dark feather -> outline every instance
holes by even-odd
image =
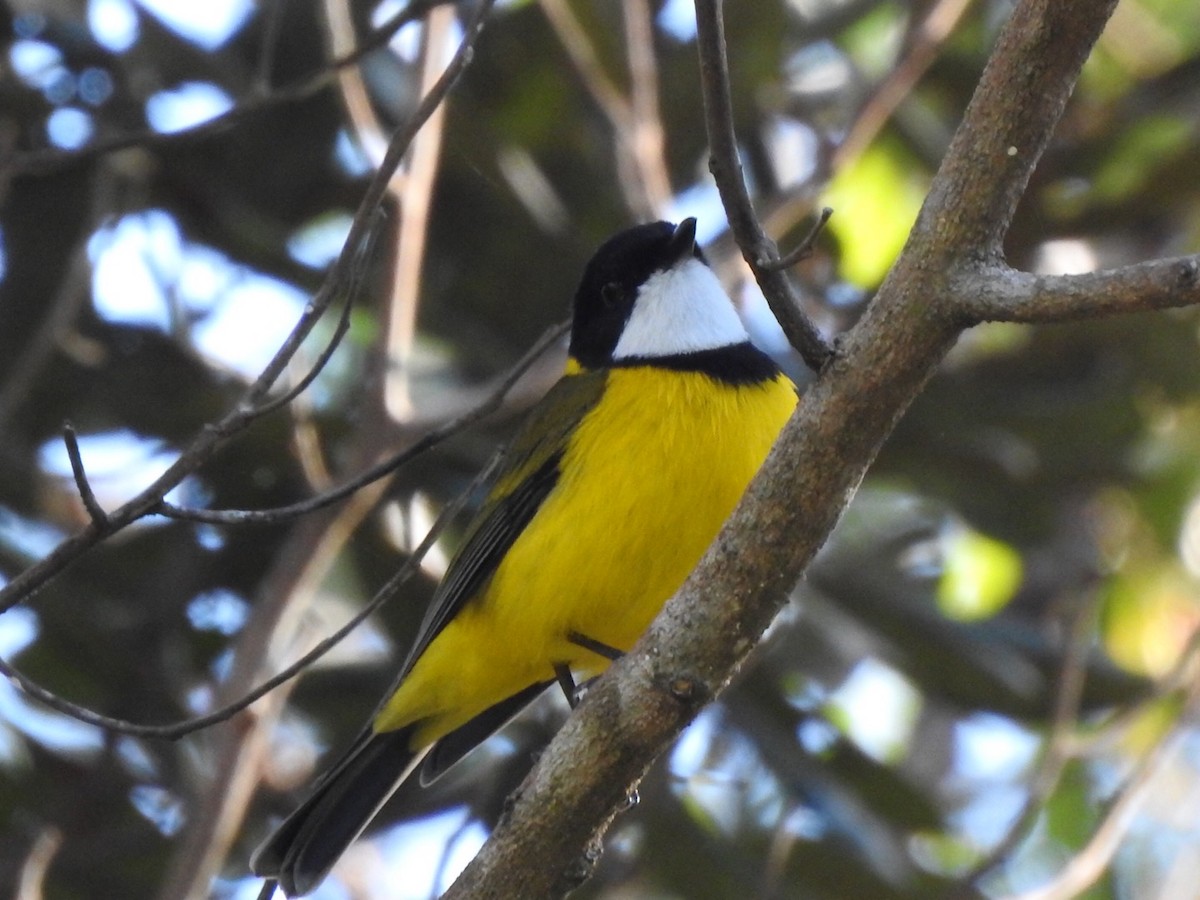
[[[459,728],[440,739],[431,749],[421,764],[420,781],[422,786],[430,784],[477,746],[497,731],[554,682],[548,681],[535,684],[486,710]]]
[[[289,897],[301,895],[315,889],[345,850],[359,835],[421,757],[409,749],[410,728],[378,734],[368,729],[362,733],[348,752],[317,784],[311,796],[288,817],[251,859],[251,869],[258,876],[276,879]]]

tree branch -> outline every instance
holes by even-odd
[[[1003,267],[968,274],[956,288],[960,306],[973,322],[998,321],[1033,323],[1063,322],[1115,314],[1183,307],[1200,303],[1200,254],[1190,256],[1154,260],[1117,268],[1075,275],[1037,276]]]
[[[22,572],[0,590],[0,613],[26,599],[107,535],[156,510],[166,494],[205,462],[230,438],[269,410],[269,391],[352,273],[357,248],[362,245],[389,180],[419,129],[443,100],[470,62],[474,47],[494,0],[482,0],[467,25],[458,51],[435,86],[421,101],[413,115],[394,132],[386,155],[371,180],[357,210],[340,256],[326,275],[320,289],[307,306],[295,328],[236,406],[217,422],[206,426],[172,465],[147,488],[107,516],[109,531],[102,533],[90,526],[61,543],[45,558]]]
[[[779,262],[780,256],[777,246],[766,234],[753,210],[741,165],[734,125],[721,0],[696,0],[697,36],[705,113],[710,149],[710,169],[716,182],[731,230],[771,309],[788,339],[810,368],[818,372],[831,358],[832,350],[802,310],[799,299]]]
[[[465,412],[446,421],[424,434],[413,443],[335,488],[290,505],[260,510],[223,509],[219,510],[178,507],[164,500],[153,512],[168,518],[214,524],[274,524],[325,508],[344,499],[366,486],[391,474],[407,463],[469,427],[497,410],[517,382],[548,349],[560,340],[569,328],[569,323],[564,322],[547,330],[522,358],[503,375],[483,400]]]
[[[353,65],[367,55],[383,46],[404,26],[418,19],[434,8],[455,0],[413,0],[373,31],[353,50],[333,59],[315,75],[305,77],[285,86],[254,95],[237,103],[226,112],[191,127],[169,132],[146,129],[99,139],[77,150],[44,149],[22,152],[0,157],[0,173],[43,175],[130,147],[154,145],[162,146],[198,140],[233,127],[242,120],[267,109],[305,100],[329,86],[338,70]],[[266,50],[274,45],[269,32],[264,38],[263,46]],[[277,0],[276,6],[281,8],[287,0]],[[272,18],[278,20],[281,16],[272,10]],[[274,29],[278,25],[272,22],[267,29]],[[260,70],[260,79],[269,74]]]
[[[0,673],[17,684],[25,693],[49,707],[68,716],[111,732],[159,739],[174,740],[229,719],[310,666],[341,642],[345,637],[396,595],[400,588],[413,576],[439,536],[460,511],[475,489],[489,477],[500,457],[498,452],[458,497],[445,506],[423,539],[392,577],[381,587],[366,605],[340,627],[275,675],[230,703],[208,714],[166,724],[136,723],[104,715],[67,700],[40,685],[0,657]]]
[[[887,436],[960,332],[963,320],[947,287],[946,270],[995,255],[1031,168],[1048,139],[1086,56],[1113,7],[1113,0],[1024,0],[1013,13],[934,183],[911,240],[871,305],[818,376],[739,505],[697,568],[635,647],[597,682],[513,798],[509,813],[445,897],[449,898],[556,897],[589,874],[606,828],[652,760],[727,683],[785,601],[801,572],[827,538]],[[697,0],[703,43],[719,40],[716,0]],[[730,136],[727,106],[708,109],[714,131]],[[707,94],[720,81],[710,53],[703,62]]]

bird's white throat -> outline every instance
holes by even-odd
[[[713,349],[747,341],[749,336],[731,300],[710,268],[698,259],[689,259],[669,269],[653,273],[640,288],[630,316],[613,351],[614,361],[636,357],[661,357]]]

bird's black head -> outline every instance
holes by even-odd
[[[586,267],[574,301],[574,315],[569,350],[571,357],[587,368],[597,368],[608,364],[633,309],[640,288],[654,273],[670,269],[686,259],[705,260],[695,240],[696,220],[689,217],[677,225],[663,221],[637,226],[616,234],[598,249]]]

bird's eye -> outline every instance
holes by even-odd
[[[601,298],[606,308],[614,308],[621,302],[623,295],[623,286],[618,282],[608,282],[601,289]]]

